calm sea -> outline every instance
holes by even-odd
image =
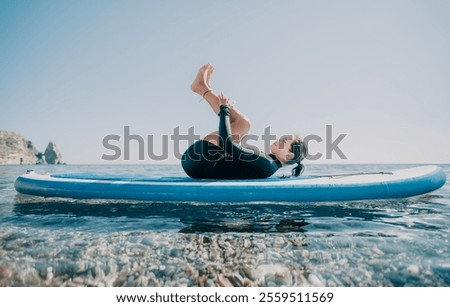
[[[297,286],[450,286],[450,183],[430,194],[407,199],[368,201],[310,203],[175,203],[132,201],[49,199],[20,195],[14,190],[14,180],[30,168],[39,173],[58,172],[108,173],[132,175],[184,175],[179,165],[126,165],[112,166],[62,165],[58,166],[0,166],[0,286],[214,286],[218,285]],[[412,165],[312,165],[307,168],[307,174],[323,174],[384,171],[410,167]],[[450,165],[441,166],[450,179]]]

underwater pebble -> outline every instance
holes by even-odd
[[[78,285],[82,285],[84,284],[84,280],[80,277],[77,277],[72,280],[73,283]]]
[[[17,279],[19,280],[22,285],[33,286],[37,286],[41,285],[42,281],[42,280],[39,276],[38,271],[32,268],[26,268],[18,273],[17,275]]]
[[[217,276],[217,279],[219,286],[224,287],[233,287],[233,285],[229,280],[229,279],[221,275]]]
[[[172,249],[171,248],[169,255],[170,257],[174,258],[182,256],[183,252],[179,249],[176,248]]]
[[[185,277],[183,277],[178,280],[180,284],[185,285],[187,286],[188,282],[188,279]]]
[[[247,249],[251,247],[251,241],[248,239],[244,239],[244,242],[243,247]]]
[[[382,252],[378,247],[373,247],[372,250],[375,254],[379,256],[383,256],[384,254],[383,250]]]
[[[47,283],[51,282],[51,281],[53,278],[53,269],[52,267],[48,267],[46,271],[47,271],[46,278]]]
[[[308,278],[308,280],[311,284],[313,286],[319,287],[323,287],[325,286],[323,282],[319,279],[319,277],[314,274],[310,274]]]
[[[411,274],[419,274],[420,270],[418,266],[416,265],[411,265],[407,267],[407,272]]]
[[[255,273],[254,269],[247,266],[246,266],[241,269],[243,274],[242,274],[244,278],[246,278],[250,280],[254,280],[255,278]]]
[[[307,259],[308,258],[310,257],[310,252],[307,250],[303,250],[302,252],[302,256]]]
[[[276,247],[280,248],[285,246],[286,244],[285,240],[281,237],[277,237],[277,239],[276,237],[273,243],[273,246]]]
[[[207,279],[206,283],[205,284],[206,287],[216,287],[216,285],[213,279]]]
[[[76,262],[74,266],[74,273],[76,274],[80,274],[87,271],[89,268],[88,264],[85,262]]]
[[[234,274],[230,276],[227,276],[227,277],[232,285],[236,287],[239,287],[244,285],[244,280],[242,276],[241,276],[237,273]]]

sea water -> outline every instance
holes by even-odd
[[[35,197],[18,194],[14,189],[14,180],[30,168],[39,173],[70,173],[74,172],[166,176],[185,176],[179,165],[122,165],[94,166],[82,165],[34,166],[0,166],[0,286],[276,286],[450,286],[450,183],[432,193],[407,199],[304,203],[217,203],[81,200]],[[410,167],[412,165],[308,165],[306,174],[326,174],[385,171]],[[450,165],[441,166],[450,179]]]

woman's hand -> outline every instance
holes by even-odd
[[[223,92],[221,92],[218,97],[219,97],[219,105],[228,105],[231,109],[234,105],[234,101],[232,101],[227,97],[225,96]]]
[[[228,98],[225,96],[223,92],[222,92],[218,95],[219,99],[219,105],[226,105],[228,102]]]

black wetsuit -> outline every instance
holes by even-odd
[[[219,147],[205,140],[200,140],[191,145],[182,156],[182,167],[189,176],[196,179],[258,179],[270,177],[281,167],[281,163],[272,155],[267,155],[261,152],[256,152],[250,148],[246,148],[232,141],[232,137],[230,125],[230,108],[226,105],[221,105],[219,114],[220,118],[219,125]]]

